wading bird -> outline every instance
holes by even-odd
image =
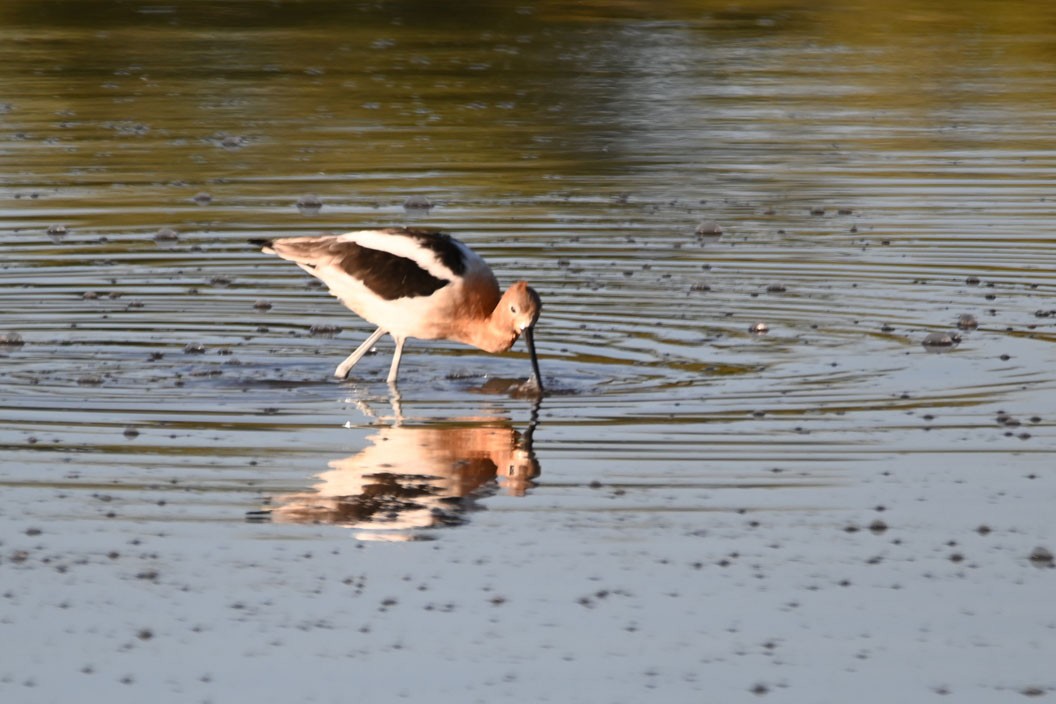
[[[534,376],[529,381],[541,394],[542,385],[532,331],[541,311],[540,296],[522,280],[515,283],[502,293],[489,266],[465,244],[447,234],[413,228],[389,228],[328,235],[251,241],[265,252],[293,262],[328,286],[331,293],[356,314],[379,328],[334,370],[337,377],[346,378],[351,369],[386,332],[392,336],[396,346],[387,382],[395,384],[406,338],[454,340],[492,353],[507,352],[522,333],[526,340]]]

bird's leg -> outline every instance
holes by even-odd
[[[335,371],[335,376],[342,379],[347,378],[348,374],[351,369],[370,349],[386,332],[383,328],[379,327],[376,331],[369,336],[354,352],[339,365]]]
[[[394,340],[396,345],[392,362],[387,380],[388,384],[395,386],[399,367],[403,351],[403,347],[406,340],[405,337],[393,335]]]

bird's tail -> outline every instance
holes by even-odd
[[[314,268],[320,265],[332,262],[341,253],[334,251],[335,242],[339,244],[338,236],[333,235],[282,238],[267,240],[250,240],[255,244],[261,246],[264,253],[273,254],[302,266]]]
[[[250,239],[246,241],[251,245],[260,248],[263,253],[270,254],[274,254],[275,252],[272,246],[274,241],[270,239]]]

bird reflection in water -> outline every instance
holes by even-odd
[[[356,455],[330,461],[311,491],[273,496],[269,510],[249,513],[249,520],[270,520],[277,523],[335,524],[356,529],[358,538],[372,540],[425,540],[422,530],[464,524],[468,512],[480,508],[476,501],[499,491],[515,496],[523,496],[541,471],[531,445],[537,417],[536,411],[523,434],[515,429],[509,418],[483,417],[448,419],[427,425],[404,425],[402,418],[367,438],[372,443]]]

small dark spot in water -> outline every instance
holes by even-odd
[[[173,228],[166,227],[159,230],[154,236],[154,241],[160,244],[177,242],[179,238],[178,234]]]
[[[238,149],[244,147],[249,142],[245,137],[236,135],[225,135],[220,141],[220,146],[226,149]]]
[[[849,208],[843,207],[845,208],[839,208],[836,212],[840,215],[849,215],[853,214],[853,210]]]
[[[887,531],[888,527],[886,523],[880,520],[875,520],[867,527],[871,532],[875,534],[881,534]]]
[[[153,638],[154,634],[152,630],[148,628],[143,628],[138,631],[136,635],[140,640],[149,640]]]
[[[159,577],[159,571],[155,569],[147,569],[140,572],[135,575],[136,579],[150,581],[157,581]]]
[[[95,386],[103,384],[103,379],[97,375],[85,375],[77,379],[77,384],[85,386]]]
[[[403,204],[403,208],[406,210],[428,210],[434,207],[434,205],[427,197],[419,195],[413,195],[406,198]]]
[[[758,322],[751,324],[748,328],[748,332],[761,335],[769,332],[769,326],[764,322]]]
[[[1045,689],[1039,687],[1033,686],[1024,688],[1020,693],[1025,696],[1032,697],[1039,697],[1045,695]]]
[[[702,237],[707,236],[718,236],[724,233],[721,226],[718,222],[711,220],[700,223],[695,230],[695,234]]]
[[[100,294],[94,291],[85,291],[81,296],[83,300],[97,300],[100,296]]]
[[[188,343],[183,349],[184,354],[203,354],[206,350],[205,346],[199,343]]]
[[[210,284],[217,287],[227,287],[231,285],[232,279],[228,277],[222,276],[215,276],[210,280]]]
[[[943,350],[953,348],[961,342],[960,336],[954,333],[938,332],[934,332],[926,335],[921,344],[926,348],[930,350]]]
[[[967,314],[963,314],[959,316],[957,323],[957,327],[962,330],[974,330],[978,328],[978,321],[973,315]]]
[[[964,558],[963,554],[954,552],[949,557],[950,562],[958,563],[963,562]]]
[[[208,204],[212,201],[212,197],[209,193],[205,192],[199,192],[193,196],[192,201],[200,205],[204,205]]]
[[[751,687],[749,691],[753,694],[759,696],[765,695],[770,691],[766,684],[758,683]]]
[[[164,358],[164,353],[158,352],[151,352],[148,357],[148,361],[155,362],[153,361],[158,361]]]
[[[329,337],[333,337],[342,332],[342,328],[336,325],[324,324],[315,324],[310,327],[308,333],[310,336]]]
[[[894,327],[888,324],[885,324],[880,327],[881,332],[888,333],[892,332],[896,329]]]
[[[1007,361],[1011,359],[1011,356],[1007,354],[1003,354],[998,358],[1002,361]]]
[[[8,347],[12,348],[16,347],[20,347],[24,345],[24,341],[20,333],[12,331],[6,333],[0,334],[0,347]]]
[[[307,194],[302,196],[296,201],[296,208],[304,214],[314,214],[319,212],[323,206],[322,200],[316,194]]]
[[[1056,559],[1050,550],[1042,546],[1038,546],[1030,554],[1029,559],[1031,563],[1038,567],[1053,567]]]
[[[979,277],[975,276],[968,276],[965,280],[966,285],[979,285],[981,281]]]
[[[134,426],[129,426],[124,429],[123,434],[126,437],[131,439],[137,437],[140,433]]]
[[[706,284],[699,283],[697,284],[692,284],[689,290],[692,292],[707,292],[711,290],[710,286]]]
[[[272,304],[265,300],[257,300],[254,304],[253,308],[260,310],[269,310],[272,308]]]
[[[787,290],[785,286],[780,284],[772,284],[767,287],[766,291],[769,293],[781,293]]]
[[[810,215],[817,216],[821,216],[825,215],[826,211],[825,207],[816,206],[812,206],[809,210]]]
[[[68,233],[68,229],[67,226],[59,224],[53,224],[47,228],[47,234],[53,241],[58,242],[62,240]]]

